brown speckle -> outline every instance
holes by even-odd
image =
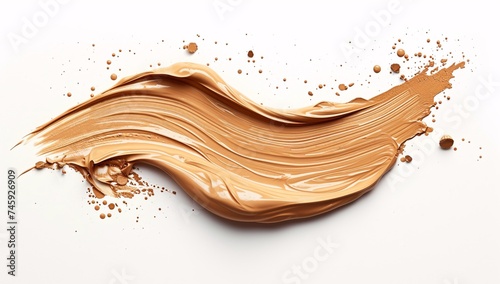
[[[391,63],[390,69],[391,67],[391,71],[395,73],[399,73],[400,69],[400,65],[396,63],[392,64]]]
[[[451,136],[447,135],[443,135],[440,140],[439,143],[440,147],[443,149],[449,149],[453,146],[454,142],[454,141]]]
[[[198,47],[196,43],[192,42],[188,44],[187,47],[187,51],[192,54],[196,52],[198,49]]]

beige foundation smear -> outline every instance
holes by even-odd
[[[422,119],[429,114],[436,95],[450,87],[453,71],[464,66],[463,61],[431,74],[425,69],[404,83],[368,100],[358,98],[346,103],[321,102],[313,106],[292,110],[280,110],[263,107],[229,86],[213,71],[205,66],[189,63],[181,63],[121,79],[114,87],[70,109],[32,132],[21,142],[34,144],[45,161],[36,163],[37,168],[70,166],[80,171],[96,189],[106,195],[131,197],[135,189],[127,183],[132,166],[136,163],[146,163],[158,167],[170,176],[196,201],[213,213],[231,220],[268,223],[308,217],[324,213],[356,200],[371,189],[394,164],[404,142],[429,130]]]

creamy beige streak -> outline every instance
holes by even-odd
[[[402,143],[429,130],[422,119],[429,114],[436,95],[451,86],[450,81],[453,71],[464,66],[462,62],[429,75],[426,69],[411,79],[369,100],[359,98],[347,103],[322,102],[314,106],[288,111],[267,108],[259,105],[229,86],[213,71],[205,66],[189,63],[179,63],[169,67],[142,73],[123,79],[107,91],[69,110],[38,128],[23,140],[37,146],[45,161],[37,163],[37,168],[69,165],[82,172],[89,182],[105,195],[129,197],[135,192],[129,175],[132,165],[139,162],[154,165],[168,174],[194,199],[208,210],[224,218],[247,222],[277,222],[321,214],[353,201],[369,191],[394,164]]]

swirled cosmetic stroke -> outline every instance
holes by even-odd
[[[131,197],[135,192],[129,175],[134,164],[145,163],[158,167],[172,178],[194,199],[210,211],[222,217],[237,221],[269,223],[313,216],[332,210],[355,200],[373,188],[395,163],[402,145],[408,140],[429,130],[423,120],[435,104],[434,97],[451,86],[450,82],[456,69],[465,67],[461,62],[431,73],[426,69],[399,85],[368,100],[358,98],[346,103],[321,102],[313,106],[292,110],[281,110],[264,107],[254,102],[227,84],[209,67],[191,63],[178,63],[171,66],[134,75],[123,79],[110,89],[70,109],[39,127],[23,139],[22,143],[31,143],[37,147],[38,153],[44,160],[36,164],[36,168],[70,166],[80,171],[93,186],[105,195]]]

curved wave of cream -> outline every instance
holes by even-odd
[[[145,163],[158,167],[173,178],[190,196],[208,210],[222,217],[238,221],[271,223],[317,215],[354,201],[372,188],[394,164],[401,146],[406,141],[429,130],[422,120],[434,105],[434,96],[451,86],[450,81],[453,71],[465,65],[461,62],[431,74],[426,69],[411,79],[369,100],[357,99],[347,103],[322,102],[313,106],[289,111],[266,108],[257,104],[227,84],[208,67],[191,63],[179,63],[169,67],[142,73],[123,79],[110,89],[79,105],[72,108],[38,128],[23,140],[35,144],[40,154],[47,159],[37,164],[37,168],[68,165],[80,171],[94,187],[106,195],[129,196],[134,192],[129,176],[133,163]]]

